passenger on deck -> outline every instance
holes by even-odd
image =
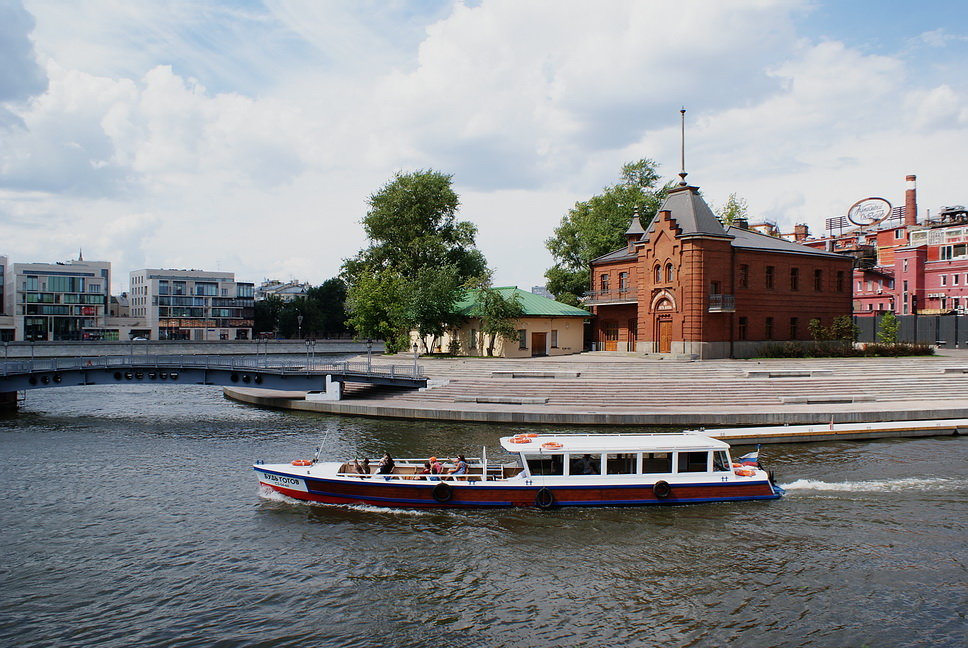
[[[468,467],[464,455],[459,455],[454,461],[455,467],[449,471],[449,474],[456,475],[466,475]]]
[[[591,458],[590,454],[584,454],[582,458],[577,463],[575,474],[584,475],[588,475],[599,474],[600,466]]]
[[[380,461],[378,470],[378,474],[392,474],[394,467],[395,463],[389,453],[385,453]]]
[[[362,466],[358,459],[354,459],[354,467],[357,473],[363,475],[369,475],[370,473],[369,458],[363,458]]]

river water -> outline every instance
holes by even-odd
[[[0,419],[0,468],[6,492],[0,527],[0,646],[42,646],[683,646],[804,647],[965,646],[968,549],[968,440],[959,437],[764,447],[763,456],[789,494],[779,501],[636,509],[403,512],[375,508],[305,505],[260,493],[250,463],[309,457],[319,444],[323,460],[379,455],[385,450],[396,456],[478,454],[484,444],[492,456],[499,453],[498,437],[527,428],[343,418],[256,409],[227,400],[216,387],[125,385],[32,391],[22,412]]]

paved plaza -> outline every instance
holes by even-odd
[[[968,350],[954,349],[932,357],[676,361],[619,353],[597,352],[555,357],[522,359],[420,358],[420,363],[433,384],[427,390],[407,391],[376,387],[346,387],[343,401],[333,402],[305,400],[303,392],[270,392],[266,390],[226,388],[228,397],[264,406],[341,414],[402,418],[525,424],[717,426],[846,423],[968,417]],[[400,362],[399,356],[374,359],[374,364]]]

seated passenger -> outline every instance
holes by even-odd
[[[354,468],[357,473],[363,475],[369,475],[370,473],[369,458],[363,458],[362,466],[358,459],[354,459]]]
[[[389,453],[385,453],[380,461],[378,470],[378,474],[392,474],[395,464],[392,458]]]
[[[468,467],[464,455],[459,455],[454,461],[455,467],[449,471],[449,474],[456,475],[466,475]]]

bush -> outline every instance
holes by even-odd
[[[868,344],[863,348],[856,348],[852,345],[841,341],[821,341],[810,344],[791,341],[782,343],[769,344],[761,348],[758,357],[769,358],[845,357],[892,357],[926,355],[934,355],[935,351],[934,347],[924,344],[899,343],[895,344]]]

